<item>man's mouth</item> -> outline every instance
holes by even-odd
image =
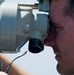
[[[58,62],[60,65],[62,62],[62,57],[60,52],[57,46],[53,47],[53,48],[55,56],[55,58]]]
[[[58,62],[59,63],[61,63],[62,59],[61,55],[56,55],[55,58]]]

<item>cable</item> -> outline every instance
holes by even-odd
[[[17,57],[9,64],[7,66],[5,70],[5,71],[7,74],[13,62],[17,59],[23,56],[28,52],[26,50],[25,53]]]

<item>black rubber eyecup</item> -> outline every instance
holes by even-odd
[[[44,47],[44,46],[41,40],[34,38],[32,39],[30,39],[29,42],[29,51],[32,53],[38,53],[42,51],[43,51]]]

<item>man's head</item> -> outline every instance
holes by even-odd
[[[69,75],[67,74],[71,75],[69,74],[74,74],[74,12],[73,14],[74,10],[74,0],[51,0],[51,4],[49,16],[49,21],[50,19],[49,24],[51,25],[48,36],[45,40],[44,43],[45,41],[45,45],[47,45],[53,47],[54,51],[54,52],[56,55],[56,57],[55,57],[58,62],[57,69],[59,73]]]

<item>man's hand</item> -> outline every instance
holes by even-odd
[[[0,72],[0,75],[9,75],[4,72]]]

